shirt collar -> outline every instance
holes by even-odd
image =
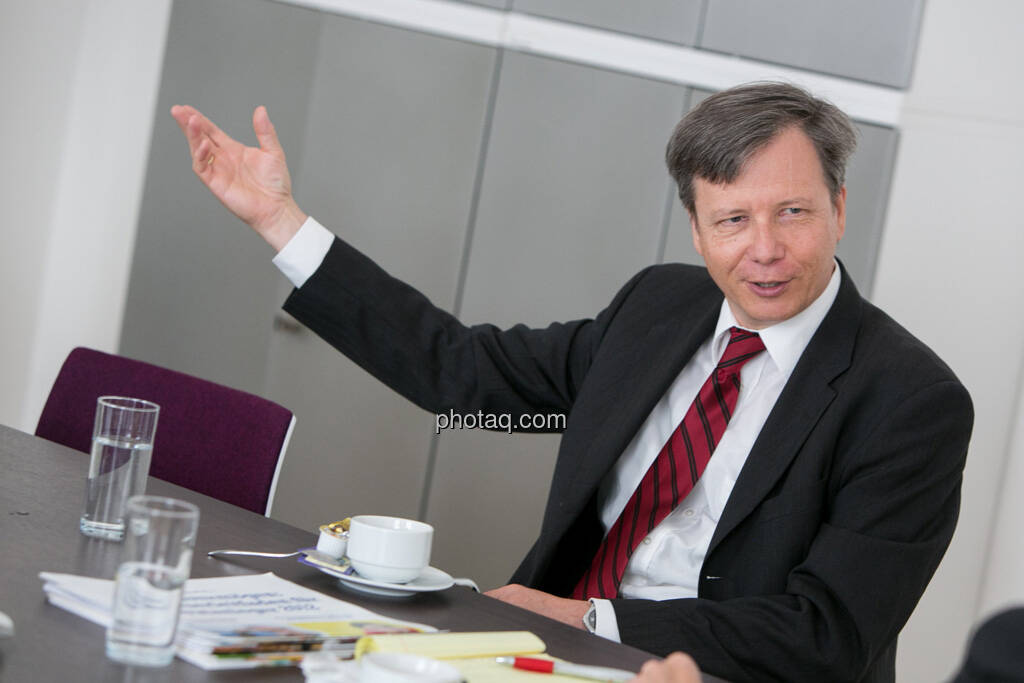
[[[770,358],[783,375],[788,377],[791,373],[807,345],[832,305],[837,295],[841,278],[839,265],[834,259],[834,271],[825,289],[807,308],[791,318],[757,331],[761,337]],[[712,351],[715,359],[721,358],[729,339],[728,329],[733,326],[746,329],[736,321],[727,300],[723,299],[718,320],[712,340]]]

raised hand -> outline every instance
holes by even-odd
[[[265,108],[257,107],[253,115],[253,128],[260,146],[256,148],[243,145],[226,134],[193,107],[177,105],[171,108],[171,114],[183,132],[189,144],[193,170],[214,195],[233,213],[259,233],[277,251],[288,242],[307,218],[292,198],[291,181],[284,153]]]

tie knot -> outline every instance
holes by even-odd
[[[758,333],[745,330],[735,327],[730,327],[730,339],[723,355],[718,364],[717,369],[729,368],[733,372],[737,372],[749,360],[765,349],[764,344]]]

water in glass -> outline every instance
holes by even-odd
[[[88,478],[86,484],[86,501],[84,511],[80,519],[80,530],[87,535],[121,540],[124,532],[123,509],[127,498],[144,492],[152,453],[152,443],[118,440],[105,436],[98,436],[93,439]]]
[[[164,666],[173,659],[175,634],[180,605],[188,573],[172,567],[142,562],[124,562],[117,570],[112,620],[107,632],[106,649],[107,657],[124,663],[149,666]]]

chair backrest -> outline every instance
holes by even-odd
[[[81,347],[70,352],[52,388],[37,425],[37,436],[89,453],[97,398],[104,395],[128,396],[153,401],[161,406],[150,471],[151,475],[259,513],[269,515],[283,456],[294,425],[294,416],[288,410],[264,398],[150,364]]]

